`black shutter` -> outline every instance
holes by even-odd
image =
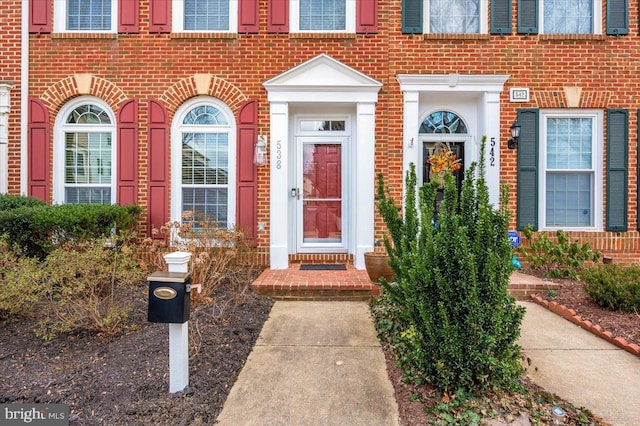
[[[512,0],[491,0],[491,24],[490,33],[500,35],[512,33]]]
[[[627,192],[628,172],[628,110],[624,109],[607,109],[607,118],[606,179],[606,230],[619,232],[623,231],[627,231],[627,210],[628,196]]]
[[[606,31],[607,35],[626,35],[629,31],[628,0],[607,0],[606,17]]]
[[[533,230],[538,230],[538,163],[539,129],[539,109],[519,109],[517,119],[521,127],[519,140],[517,150],[517,213],[516,217],[518,230],[522,230],[528,226],[532,226]]]
[[[402,0],[402,33],[407,34],[422,34],[423,6],[423,0]]]
[[[523,34],[538,34],[538,0],[518,0],[518,33]]]

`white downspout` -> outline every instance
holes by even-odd
[[[0,81],[0,193],[4,194],[8,192],[8,151],[9,115],[11,108],[11,104],[10,91],[14,84],[11,82]]]
[[[20,156],[20,193],[27,196],[28,188],[28,116],[29,73],[29,0],[22,1],[22,30],[21,53],[21,68],[20,89],[21,87],[20,102],[21,109],[20,116],[20,139],[21,143]]]

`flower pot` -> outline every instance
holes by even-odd
[[[384,252],[366,252],[364,254],[365,266],[370,279],[375,284],[379,284],[381,276],[385,278],[388,283],[392,282],[394,273],[388,262],[389,260],[389,255]]]

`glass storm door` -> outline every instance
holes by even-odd
[[[337,250],[346,248],[345,242],[344,225],[343,158],[343,140],[336,138],[299,138],[299,161],[298,187],[295,191],[298,215],[298,249],[310,251],[326,251]]]

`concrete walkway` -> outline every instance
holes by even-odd
[[[529,302],[520,302],[527,310],[522,325],[521,336],[519,343],[523,348],[526,356],[532,361],[527,373],[532,380],[546,390],[559,396],[577,406],[585,407],[598,416],[615,426],[636,426],[640,424],[640,358],[629,353],[609,343],[537,304]]]
[[[366,302],[290,302],[278,301],[274,305],[255,346],[230,393],[218,420],[220,426],[269,425],[354,425],[398,425],[398,411],[393,388],[388,379],[385,361]]]

